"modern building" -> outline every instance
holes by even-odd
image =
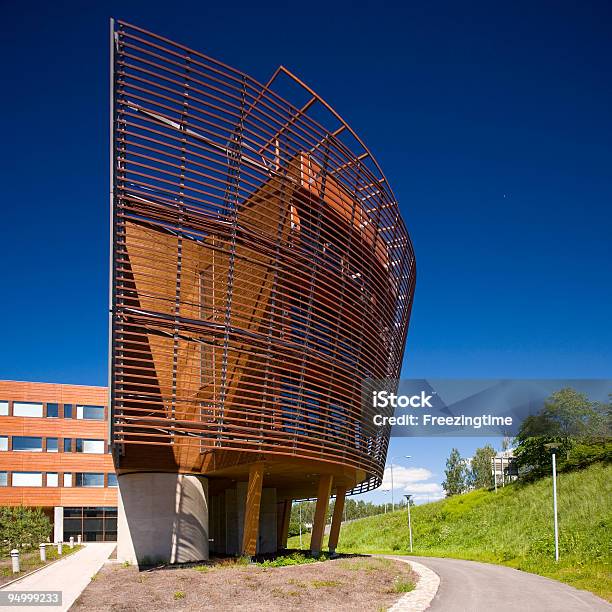
[[[115,541],[117,537],[117,481],[108,444],[108,390],[104,387],[98,387],[27,382],[0,381],[0,506],[20,505],[42,507],[53,523],[53,541],[66,541],[72,536],[81,536],[84,541]]]
[[[361,400],[364,379],[399,377],[415,284],[415,255],[393,192],[381,169],[361,139],[327,102],[282,66],[266,84],[191,49],[124,22],[111,23],[111,191],[111,438],[119,485],[118,559],[134,562],[161,560],[176,562],[206,559],[210,552],[249,555],[277,550],[285,545],[292,499],[318,498],[311,547],[315,554],[321,550],[325,514],[331,494],[336,497],[329,547],[335,550],[345,495],[369,490],[381,484],[390,431],[372,423],[373,409]]]

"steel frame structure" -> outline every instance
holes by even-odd
[[[321,473],[329,466],[355,494],[376,487],[381,483],[390,431],[372,424],[372,412],[363,408],[360,389],[365,378],[397,378],[400,372],[416,278],[414,251],[395,198],[378,163],[358,136],[320,96],[281,65],[266,84],[191,49],[119,20],[111,25],[111,212],[110,373],[111,437],[118,472],[159,468],[212,475],[264,459],[277,466],[290,460],[297,492],[313,494],[311,464]]]

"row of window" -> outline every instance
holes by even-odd
[[[37,452],[58,452],[60,447],[65,452],[72,452],[94,454],[104,454],[106,451],[106,441],[101,439],[67,438],[47,437],[47,438],[32,436],[0,436],[0,451]]]
[[[83,405],[77,405],[74,411],[75,405],[71,404],[46,403],[38,402],[22,402],[16,401],[12,402],[12,410],[10,410],[10,401],[0,401],[0,416],[30,417],[39,418],[60,418],[60,416],[67,419],[73,418],[87,420],[105,420],[105,406]]]
[[[58,487],[60,482],[62,487],[105,487],[105,474],[84,472],[72,473],[66,472],[62,473],[54,472],[15,472],[0,471],[0,487],[10,486],[17,487]],[[107,482],[106,487],[117,487],[117,477],[115,473],[107,473],[106,478]]]

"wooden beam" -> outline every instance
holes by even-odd
[[[345,502],[346,490],[344,486],[340,486],[335,488],[335,495],[336,495],[333,514],[328,543],[330,553],[334,554],[337,547]]]
[[[291,514],[292,500],[286,500],[279,503],[277,507],[277,549],[283,549],[287,547],[288,534]]]
[[[325,522],[331,490],[332,480],[332,475],[321,475],[319,478],[316,507],[312,531],[310,551],[314,556],[318,556],[322,549],[322,545]]]
[[[259,523],[260,507],[264,469],[264,462],[258,462],[251,465],[249,471],[249,478],[247,492],[243,534],[242,551],[242,555],[247,556],[254,556],[257,551],[257,547],[259,532]]]

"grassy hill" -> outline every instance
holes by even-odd
[[[480,490],[412,508],[414,554],[467,559],[501,564],[560,580],[576,587],[589,590],[612,601],[612,465],[595,464],[583,470],[559,474],[557,481],[558,489],[560,543],[560,561],[554,562],[554,545],[551,477],[529,484],[513,484],[495,492]],[[406,510],[360,519],[342,526],[338,552],[385,553],[408,554],[409,542]],[[289,540],[289,547],[299,548],[299,537]],[[310,542],[306,536],[304,547]]]

